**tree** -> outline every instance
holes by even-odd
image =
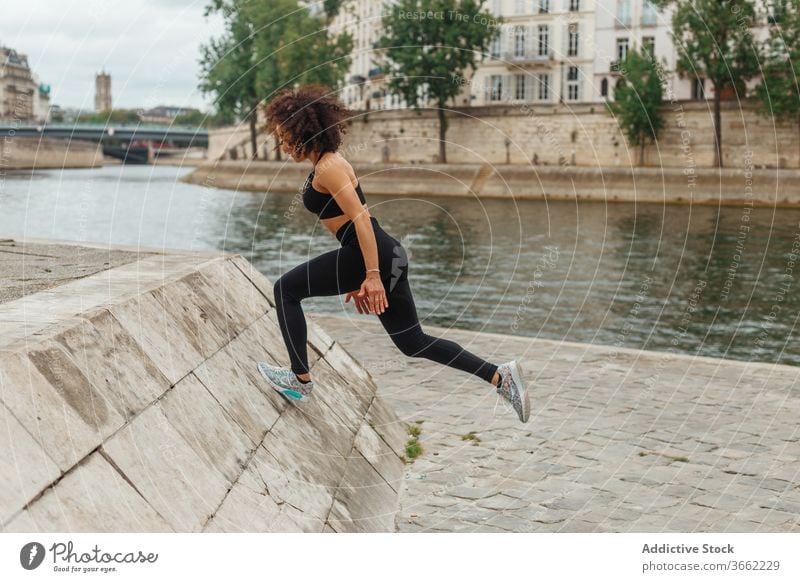
[[[459,80],[464,79],[467,71],[476,69],[476,60],[485,54],[501,20],[487,11],[482,11],[484,0],[398,0],[381,20],[385,33],[375,47],[384,50],[382,67],[388,76],[387,88],[390,92],[401,95],[410,106],[418,110],[421,92],[436,103],[439,123],[439,162],[446,163],[446,133],[448,125],[445,115],[446,103],[459,94],[463,86]]]
[[[752,0],[675,0],[676,9],[673,18],[673,34],[678,55],[677,68],[681,76],[706,77],[712,82],[714,93],[714,120],[715,134],[714,167],[722,167],[721,99],[724,92],[731,90],[744,97],[744,83],[758,72],[759,55],[750,30],[755,24],[755,9]]]
[[[346,33],[332,39],[327,26],[340,9],[342,0],[326,0],[322,16],[313,16],[305,6],[301,7],[296,0],[215,0],[206,8],[206,15],[219,11],[225,16],[227,33],[219,40],[213,40],[205,47],[202,61],[204,80],[201,85],[202,91],[216,93],[219,113],[236,115],[249,122],[253,159],[257,158],[257,110],[262,101],[284,88],[311,81],[335,87],[342,81],[351,63],[349,55],[353,49],[352,36]],[[280,148],[276,154],[280,159]]]
[[[111,124],[138,124],[141,120],[138,112],[134,110],[120,109],[115,109],[81,115],[77,118],[79,122],[92,123],[97,123],[106,125]]]
[[[176,126],[193,126],[198,127],[209,126],[211,121],[208,115],[200,111],[195,110],[179,114],[174,119],[172,124]]]
[[[765,51],[762,81],[755,90],[759,105],[758,110],[763,115],[778,119],[787,119],[794,120],[800,132],[800,88],[797,77],[800,72],[800,0],[774,0],[773,11],[769,16],[770,34]]]
[[[647,53],[642,54],[635,50],[629,50],[620,68],[621,77],[614,94],[614,101],[607,102],[608,107],[615,116],[619,125],[627,137],[629,142],[640,147],[639,165],[644,165],[645,146],[648,141],[655,142],[664,124],[664,117],[661,109],[663,102],[663,88],[657,62]]]
[[[256,70],[254,62],[254,31],[245,11],[248,4],[248,0],[214,0],[206,7],[205,16],[218,12],[222,13],[225,19],[226,33],[219,39],[211,39],[207,45],[201,46],[202,57],[200,62],[202,74],[200,89],[205,94],[214,94],[217,111],[224,116],[235,116],[249,121],[252,158],[257,160],[258,154],[256,135],[256,107],[259,101],[258,91],[256,85]]]

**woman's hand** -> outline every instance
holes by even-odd
[[[388,301],[384,287],[382,282],[378,276],[367,276],[360,288],[358,292],[348,292],[346,302],[353,298],[359,313],[369,313],[382,314],[388,306]]]
[[[369,311],[366,299],[360,294],[360,290],[355,291],[347,292],[345,302],[349,302],[351,298],[353,299],[357,310],[359,314],[365,313],[369,313]]]

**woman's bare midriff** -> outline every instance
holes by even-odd
[[[338,216],[326,219],[321,219],[320,221],[334,236],[340,227],[350,220],[347,215]],[[369,215],[366,205],[362,205],[368,217]]]

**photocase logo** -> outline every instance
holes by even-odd
[[[42,563],[45,557],[45,549],[43,545],[37,542],[29,542],[23,546],[20,552],[20,562],[23,568],[27,570],[34,570]]]

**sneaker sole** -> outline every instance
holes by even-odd
[[[298,402],[305,400],[306,396],[294,390],[283,388],[275,384],[265,373],[259,364],[258,369],[261,375],[274,390],[291,401]]]
[[[530,403],[527,388],[522,379],[523,370],[521,365],[518,361],[514,360],[510,366],[512,378],[516,384],[520,389],[520,396],[523,412],[523,417],[521,420],[524,424],[528,421],[530,413]]]

